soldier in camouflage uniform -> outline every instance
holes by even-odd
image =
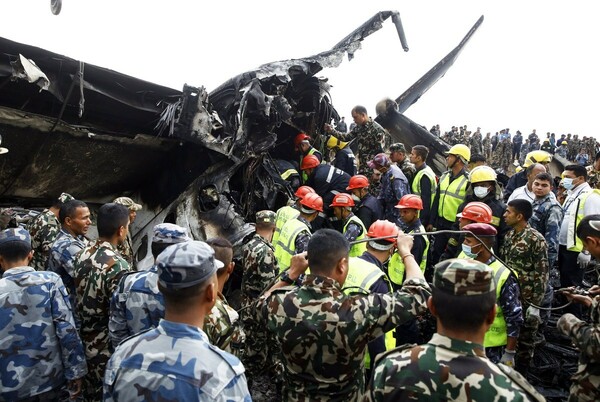
[[[131,269],[128,264],[118,253],[116,246],[124,241],[128,233],[129,217],[129,212],[126,207],[112,203],[102,205],[98,212],[97,225],[99,238],[82,251],[77,257],[74,266],[78,313],[81,320],[80,334],[84,343],[87,362],[89,369],[88,374],[84,379],[84,400],[98,400],[102,398],[102,378],[107,361],[110,357],[111,351],[108,332],[109,312],[111,297],[117,286],[121,277]]]
[[[204,326],[205,331],[211,344],[227,352],[240,357],[243,351],[245,340],[245,334],[241,325],[238,312],[230,306],[222,293],[225,285],[231,274],[235,266],[235,262],[233,262],[233,246],[229,241],[223,238],[213,238],[206,241],[213,249],[215,253],[215,259],[224,265],[217,270],[218,288],[217,299],[214,306],[205,319]]]
[[[59,211],[63,203],[75,199],[67,193],[62,193],[51,207],[45,210],[28,223],[27,228],[31,236],[34,253],[33,259],[31,265],[34,269],[40,271],[45,270],[48,257],[49,257],[51,248],[60,230],[60,224],[58,218]]]
[[[600,345],[598,341],[600,337],[600,287],[596,285],[589,290],[591,296],[579,295],[566,291],[567,300],[579,303],[591,308],[591,323],[584,322],[571,313],[565,314],[558,320],[557,327],[564,335],[569,336],[580,351],[578,370],[572,378],[569,401],[573,402],[580,401],[600,401]],[[577,229],[577,236],[581,239],[585,246],[596,259],[600,259],[600,215],[590,215],[582,219]]]
[[[549,273],[547,244],[543,236],[529,225],[528,221],[532,215],[532,205],[526,200],[516,199],[509,202],[504,217],[505,222],[513,229],[506,235],[500,252],[504,260],[517,273],[520,285],[522,306],[525,312],[525,320],[518,339],[516,359],[516,369],[526,376],[534,351],[536,336],[541,319],[539,309],[532,305],[541,306],[547,286]]]
[[[127,237],[124,242],[118,245],[117,248],[118,251],[121,255],[128,263],[131,268],[135,268],[135,263],[134,259],[132,242],[131,233],[128,231]],[[131,198],[127,197],[118,197],[112,202],[116,204],[122,205],[128,208],[130,215],[130,220],[129,224],[131,228],[135,220],[137,215],[137,211],[143,209],[141,205],[134,202]]]
[[[158,286],[165,299],[165,318],[160,320],[159,326],[127,339],[117,347],[107,366],[104,378],[104,401],[111,401],[251,401],[242,364],[237,358],[210,344],[202,328],[205,316],[209,313],[217,298],[218,286],[216,271],[224,265],[214,258],[214,251],[205,243],[198,241],[189,241],[169,246],[157,257]]]
[[[31,240],[29,233],[22,228],[0,231],[0,271],[1,275],[0,284],[0,400],[12,401],[25,399],[38,401],[47,401],[58,400],[66,382],[74,397],[81,393],[81,378],[86,374],[87,370],[83,346],[76,329],[67,292],[59,276],[52,272],[37,272],[32,268],[27,266],[32,257]]]
[[[594,162],[586,168],[588,177],[587,181],[592,189],[600,189],[600,151],[595,154]]]
[[[482,135],[480,131],[480,127],[478,127],[475,133],[471,136],[470,141],[471,150],[471,154],[483,154],[483,150]]]
[[[281,342],[284,373],[284,401],[358,401],[364,392],[364,358],[367,344],[402,323],[426,311],[425,303],[431,292],[411,252],[412,237],[399,233],[397,240],[398,251],[405,264],[407,278],[402,288],[393,294],[345,295],[342,289],[348,273],[349,244],[341,233],[328,229],[321,229],[314,234],[309,243],[307,257],[303,265],[298,264],[304,255],[294,255],[289,271],[283,273],[280,280],[267,295],[256,302],[254,311],[258,323],[266,326]],[[299,275],[305,270],[310,263],[310,273],[299,287],[286,287],[286,284],[297,283]]]
[[[405,345],[381,355],[375,368],[365,401],[398,401],[402,400],[437,401],[516,401],[545,400],[521,375],[503,364],[495,365],[486,358],[483,345],[484,334],[495,318],[495,284],[492,270],[483,263],[468,260],[450,259],[436,265],[433,279],[432,296],[428,302],[429,309],[437,319],[437,332],[427,344],[417,346]],[[467,320],[464,311],[470,311]],[[457,334],[451,337],[448,333]]]
[[[410,187],[414,178],[416,171],[415,165],[409,161],[409,159],[406,155],[406,149],[403,143],[395,143],[389,146],[389,150],[390,154],[389,159],[393,162],[399,167],[406,177],[408,181]]]
[[[492,150],[492,143],[490,135],[492,133],[488,132],[483,140],[483,154],[486,158],[488,160],[492,159],[491,158]]]
[[[148,329],[157,327],[160,319],[164,317],[164,300],[162,295],[159,291],[157,283],[158,277],[156,263],[147,271],[132,272],[124,274],[111,298],[109,324],[109,336],[114,349],[126,338]],[[171,223],[157,224],[153,229],[153,233],[151,249],[155,260],[162,251],[171,245],[192,240],[188,237],[186,229]]]

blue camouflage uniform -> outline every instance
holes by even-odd
[[[528,223],[543,236],[546,240],[548,248],[548,260],[550,269],[554,266],[558,257],[560,227],[564,216],[564,211],[554,196],[551,193],[543,198],[534,200],[532,204],[533,210],[533,214]]]
[[[399,210],[395,207],[402,196],[410,193],[408,186],[408,181],[405,175],[396,165],[392,165],[381,177],[381,188],[378,198],[383,207],[383,218],[397,224],[401,224]]]

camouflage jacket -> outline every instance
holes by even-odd
[[[409,189],[414,177],[416,173],[416,169],[414,164],[410,163],[407,156],[402,163],[397,163],[397,165],[401,170],[404,174],[407,179],[409,184]]]
[[[115,351],[108,364],[104,378],[104,401],[223,401],[251,401],[244,373],[244,368],[238,359],[210,344],[205,333],[197,327],[162,319],[158,327],[141,333],[124,341]]]
[[[130,267],[134,267],[133,249],[131,235],[130,236],[129,232],[125,240],[125,241],[117,246],[117,250],[122,257],[126,260]]]
[[[34,252],[33,258],[30,264],[34,268],[39,271],[45,270],[48,257],[49,257],[51,248],[54,242],[57,237],[61,227],[57,217],[49,209],[45,209],[42,213],[35,217],[27,226],[27,230],[29,231],[32,241],[32,248]]]
[[[502,364],[495,365],[485,357],[484,346],[470,342],[454,339],[435,333],[429,343],[418,346],[405,345],[379,356],[367,394],[367,401],[402,401],[407,400],[430,401],[499,401],[510,402],[514,401],[545,400],[519,373]]]
[[[553,267],[558,258],[559,238],[559,233],[564,214],[563,209],[551,192],[544,199],[535,199],[532,205],[533,209],[533,214],[529,221],[531,227],[544,236],[548,247],[548,257],[549,267]]]
[[[331,134],[343,141],[350,141],[356,139],[357,143],[358,173],[370,177],[372,170],[368,167],[367,162],[373,159],[375,155],[383,152],[383,144],[386,142],[392,142],[387,138],[391,136],[376,122],[370,118],[365,125],[357,125],[348,133],[343,133],[334,130]]]
[[[591,308],[591,325],[571,314],[565,314],[558,321],[557,326],[562,333],[570,337],[580,351],[579,363],[577,371],[572,378],[572,383],[569,401],[596,401],[600,400],[600,297],[596,296],[593,301]]]
[[[600,171],[595,170],[593,166],[594,165],[587,166],[587,171],[588,177],[587,181],[591,188],[600,189]]]
[[[520,233],[512,230],[506,234],[501,250],[501,254],[504,258],[507,265],[517,273],[520,285],[521,295],[523,302],[523,309],[526,310],[530,303],[541,305],[545,292],[548,280],[549,270],[547,244],[543,236],[528,224]]]
[[[278,264],[274,254],[274,247],[268,241],[258,234],[255,233],[253,237],[242,247],[242,256],[243,275],[241,288],[242,292],[242,306],[246,307],[256,300],[261,293],[276,277],[279,272]]]
[[[286,287],[276,290],[268,298],[262,298],[256,302],[256,319],[275,335],[281,344],[284,373],[284,401],[358,401],[364,392],[364,358],[367,344],[397,326],[426,311],[426,301],[431,292],[425,281],[414,279],[407,280],[400,291],[393,294],[345,295],[339,283],[330,278],[308,274],[300,288]]]
[[[36,272],[32,267],[18,267],[5,271],[0,282],[0,400],[14,400],[31,397],[60,387],[67,380],[79,379],[88,372],[82,343],[77,332],[67,292],[59,276],[51,272]]]
[[[122,277],[117,288],[112,296],[110,306],[110,314],[108,326],[111,343],[116,348],[125,338],[151,328],[155,328],[164,316],[164,297],[159,291],[157,282],[158,278],[157,267],[153,266],[147,271],[134,272],[126,274]]]
[[[210,313],[205,317],[204,326],[205,331],[211,344],[229,353],[240,356],[243,349],[245,339],[245,335],[239,319],[239,315],[236,310],[229,306],[224,296],[219,291],[217,300]]]

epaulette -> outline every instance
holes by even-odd
[[[498,363],[497,366],[502,372],[514,382],[518,385],[536,401],[545,401],[545,399],[522,375],[512,368],[505,365],[506,364]]]
[[[408,349],[411,349],[419,345],[412,343],[408,343],[396,347],[390,350],[384,352],[377,355],[374,364],[371,366],[374,367],[382,360],[386,358],[391,354],[401,352]]]

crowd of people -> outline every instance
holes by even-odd
[[[149,270],[136,270],[129,229],[142,205],[122,196],[97,211],[98,239],[91,241],[86,236],[91,223],[89,206],[66,193],[24,227],[19,225],[0,231],[0,288],[1,400],[46,401],[76,399],[91,401],[176,400],[392,401],[430,398],[434,400],[513,401],[545,400],[526,380],[554,290],[573,302],[557,325],[581,350],[580,364],[571,386],[570,400],[600,400],[599,286],[582,293],[583,272],[593,258],[600,258],[600,156],[594,140],[592,165],[568,164],[557,183],[547,170],[555,149],[543,149],[534,133],[522,145],[505,129],[494,138],[456,128],[441,137],[452,144],[445,156],[447,168],[439,177],[427,164],[428,146],[391,143],[390,134],[369,117],[363,106],[352,109],[353,127],[324,125],[328,155],[314,148],[311,137],[301,132],[293,140],[298,157],[296,177],[287,170],[282,177],[294,184],[294,200],[276,211],[264,210],[255,213],[255,232],[240,245],[242,278],[240,308],[232,308],[223,292],[236,264],[233,245],[225,238],[192,239],[185,228],[168,222],[154,226],[151,249],[156,262]],[[522,159],[523,169],[502,186],[497,171],[506,161],[494,155],[511,147],[511,159]],[[424,334],[421,324],[429,316],[435,320],[435,334]],[[557,145],[551,133],[547,142]],[[585,319],[590,308],[592,323]]]

